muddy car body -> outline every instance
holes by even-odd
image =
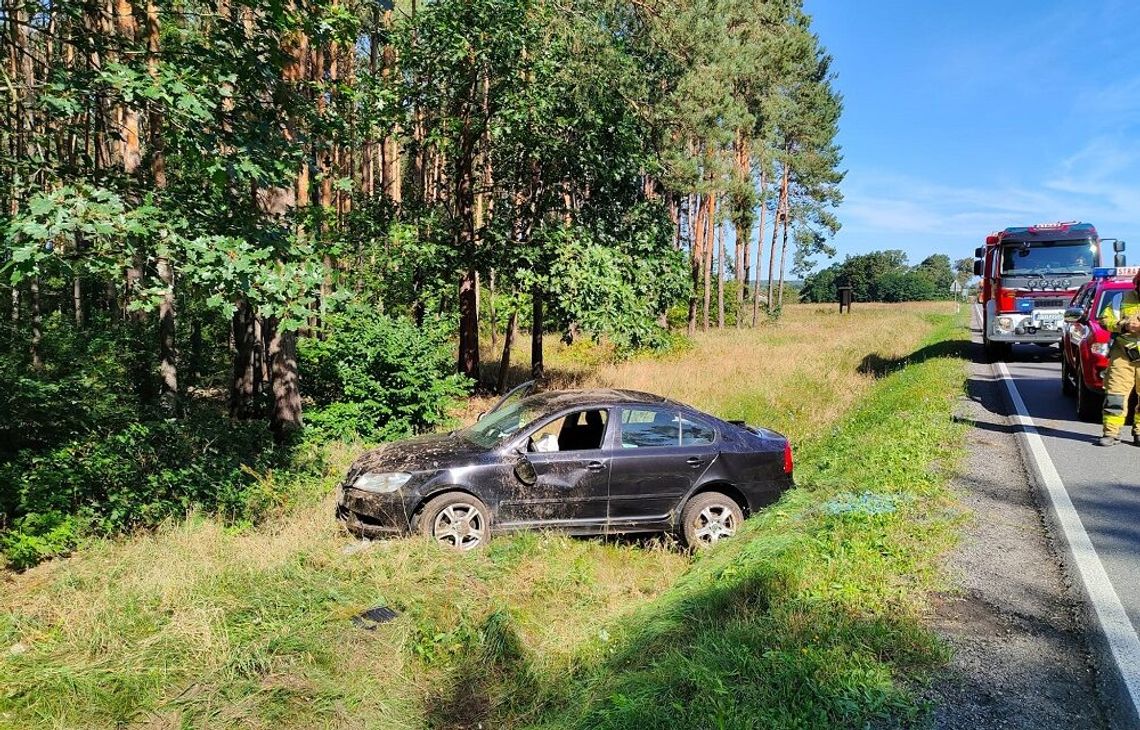
[[[500,406],[467,429],[388,444],[362,455],[353,465],[338,490],[337,515],[353,533],[369,537],[420,532],[461,550],[479,546],[494,533],[531,529],[556,529],[579,535],[677,531],[690,542],[712,543],[735,532],[744,516],[773,502],[792,485],[791,449],[785,437],[768,430],[728,422],[659,396],[624,390],[582,390],[543,393]]]

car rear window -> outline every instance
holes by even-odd
[[[683,418],[681,421],[681,445],[686,446],[705,445],[713,443],[715,439],[715,430],[709,425],[699,422]]]

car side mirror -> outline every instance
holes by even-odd
[[[515,476],[519,482],[527,486],[533,486],[537,481],[537,474],[531,462],[524,451],[520,448],[515,450],[517,457],[517,461],[513,471]]]
[[[1121,268],[1126,266],[1126,258],[1125,253],[1119,252],[1114,255],[1114,264],[1116,268]]]
[[[974,258],[980,259],[984,257],[984,248],[980,247],[974,250]]]
[[[975,260],[973,264],[973,272],[975,276],[981,276],[983,272],[983,262],[980,260]]]
[[[1084,310],[1080,307],[1073,306],[1066,309],[1064,313],[1064,321],[1068,323],[1076,323],[1081,321],[1084,317]]]
[[[1121,253],[1125,251],[1126,247],[1126,242],[1121,240],[1116,240],[1113,244],[1113,250],[1117,253]]]

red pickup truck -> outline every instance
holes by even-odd
[[[1100,421],[1104,392],[1103,376],[1108,365],[1108,355],[1112,334],[1103,328],[1098,320],[1109,306],[1119,310],[1121,296],[1133,287],[1131,280],[1140,267],[1095,268],[1092,280],[1079,288],[1065,312],[1061,333],[1062,370],[1061,374],[1062,390],[1065,395],[1076,396],[1078,417],[1082,420],[1091,422]]]

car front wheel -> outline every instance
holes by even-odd
[[[1086,386],[1082,370],[1078,369],[1075,374],[1077,382],[1077,405],[1078,419],[1083,422],[1094,423],[1101,420],[1104,397]]]
[[[729,496],[719,492],[706,492],[697,495],[689,500],[682,511],[682,528],[684,540],[687,545],[694,548],[707,547],[736,534],[743,520],[743,512],[739,504]]]
[[[1062,347],[1061,378],[1061,383],[1062,393],[1067,396],[1074,396],[1077,392],[1077,388],[1075,384],[1075,371],[1068,365],[1068,355]]]
[[[446,547],[463,551],[480,548],[490,540],[490,518],[488,509],[480,500],[468,494],[460,492],[452,492],[431,499],[424,507],[417,518],[416,528],[423,535]]]

